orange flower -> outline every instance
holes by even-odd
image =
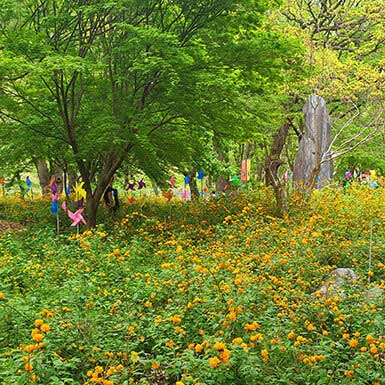
[[[260,323],[254,322],[250,324],[248,323],[245,324],[244,329],[247,331],[254,331],[258,329],[262,325],[258,324]]]
[[[225,348],[220,354],[220,359],[223,361],[221,362],[227,363],[229,360],[231,355],[231,351]]]
[[[44,320],[42,319],[36,319],[34,322],[34,326],[37,328],[42,325],[44,324]]]
[[[211,367],[216,368],[221,362],[221,360],[216,357],[212,357],[209,359],[209,363]]]
[[[288,334],[288,339],[294,339],[295,337],[295,333],[292,331],[291,330]]]
[[[216,342],[214,346],[214,350],[215,349],[219,351],[220,350],[224,350],[225,348],[225,343],[221,342]]]
[[[178,323],[182,322],[182,320],[180,316],[178,315],[173,315],[175,316],[171,316],[170,315],[169,320],[174,323]]]
[[[32,339],[37,342],[41,342],[44,338],[44,335],[39,333],[35,333],[32,335]]]
[[[358,346],[358,341],[355,339],[351,339],[349,342],[349,346],[352,348],[354,348]]]
[[[40,329],[41,331],[46,333],[50,331],[50,325],[46,323],[43,323],[40,327]]]

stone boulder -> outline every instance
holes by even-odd
[[[330,272],[329,275],[325,281],[326,282],[311,295],[316,296],[322,296],[327,297],[329,296],[340,295],[343,290],[343,286],[350,283],[353,283],[358,280],[358,276],[352,269],[348,268],[337,268]]]

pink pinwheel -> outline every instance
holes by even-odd
[[[182,194],[182,199],[184,200],[188,200],[190,199],[190,195],[188,190],[187,189],[183,189]]]
[[[173,176],[171,176],[170,181],[171,187],[174,188],[175,186],[175,177]]]
[[[76,226],[81,222],[86,225],[86,222],[82,214],[84,210],[83,208],[80,208],[75,212],[74,213],[67,209],[66,202],[63,202],[62,206],[63,210],[67,213],[68,217],[74,222],[70,225],[72,226]]]

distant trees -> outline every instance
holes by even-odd
[[[96,211],[103,193],[111,178],[125,160],[129,159],[154,179],[170,164],[191,163],[192,158],[204,158],[208,143],[216,136],[249,137],[250,115],[256,111],[255,94],[266,89],[279,79],[279,73],[290,66],[287,48],[296,46],[272,32],[258,32],[265,8],[258,1],[216,0],[201,2],[189,0],[146,0],[106,1],[51,0],[13,1],[2,1],[1,23],[0,86],[0,115],[5,136],[10,129],[17,133],[20,147],[31,139],[36,143],[34,152],[48,152],[76,164],[87,192],[88,221],[92,227],[96,222]]]

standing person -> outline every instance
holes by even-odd
[[[118,210],[120,206],[120,204],[118,196],[118,190],[114,188],[113,187],[114,178],[112,177],[109,184],[106,189],[103,196],[104,202],[109,211],[113,211],[114,212]]]

